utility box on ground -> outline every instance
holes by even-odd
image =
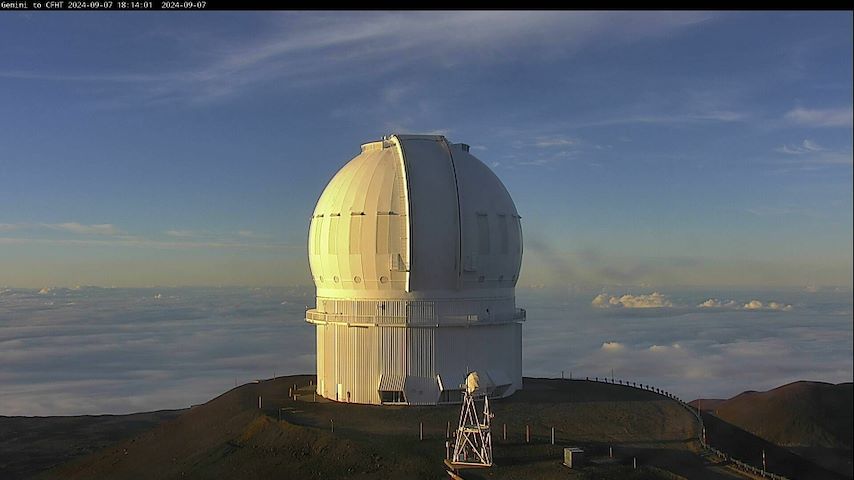
[[[580,466],[583,461],[584,453],[583,449],[575,447],[565,447],[564,450],[564,460],[563,464],[569,468],[576,468]]]

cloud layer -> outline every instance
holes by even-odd
[[[206,401],[238,384],[279,375],[314,371],[313,331],[302,319],[303,306],[310,302],[309,289],[188,288],[132,289],[107,289],[91,287],[46,288],[40,290],[0,288],[0,415],[52,415],[118,413],[170,408],[180,408]]]
[[[565,375],[610,377],[612,368],[616,378],[642,382],[664,388],[685,398],[709,397],[726,398],[746,390],[768,389],[798,380],[841,382],[854,380],[854,354],[852,350],[851,303],[850,292],[756,291],[728,292],[708,298],[708,292],[684,291],[667,295],[673,308],[602,308],[592,305],[588,295],[563,295],[559,300],[538,290],[517,294],[517,303],[528,310],[524,327],[524,368],[527,375],[559,377],[562,370]],[[789,303],[761,301],[762,309],[743,308],[757,298],[787,298],[798,307],[784,312]],[[705,302],[716,306],[697,308]]]
[[[119,413],[186,406],[205,401],[238,384],[272,375],[314,372],[314,329],[303,321],[303,308],[314,303],[312,288],[173,288],[109,289],[93,287],[22,289],[0,287],[0,415],[42,415]],[[609,295],[620,305],[603,309],[591,305],[589,293],[569,296],[535,290],[517,292],[517,302],[529,312],[523,328],[524,375],[559,377],[562,371],[578,376],[611,376],[656,385],[684,397],[727,397],[748,389],[770,388],[796,380],[851,381],[853,373],[850,292],[742,292],[736,308],[695,308],[704,296],[697,293],[633,295],[631,300]],[[785,298],[796,302],[799,308],[782,315],[742,307],[757,298]],[[689,307],[649,308],[622,307],[626,304],[675,304]],[[760,302],[765,310],[773,303],[780,302]]]
[[[852,127],[852,117],[854,117],[854,111],[850,106],[846,108],[822,109],[797,108],[793,109],[786,113],[785,118],[794,123],[801,125],[816,127]]]
[[[598,295],[592,300],[591,304],[596,307],[603,308],[613,307],[632,308],[659,308],[672,307],[673,303],[664,295],[658,292],[654,292],[649,294],[635,295],[627,294],[620,296],[610,296],[604,293]]]
[[[757,299],[753,299],[741,304],[733,300],[719,300],[715,298],[710,298],[696,306],[699,308],[727,308],[734,309],[757,310],[789,311],[793,310],[793,305],[774,301],[763,302]]]

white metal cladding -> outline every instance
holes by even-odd
[[[494,383],[511,384],[499,393],[506,396],[521,387],[521,323],[526,311],[516,308],[514,291],[521,265],[522,249],[521,218],[501,181],[462,144],[451,144],[443,136],[395,135],[362,146],[362,152],[338,171],[320,197],[310,221],[308,241],[309,262],[317,290],[317,307],[306,312],[306,320],[317,327],[317,392],[328,398],[359,403],[381,403],[380,391],[404,392],[408,404],[433,404],[456,396],[442,395],[442,391],[457,391],[467,372],[479,370]]]
[[[440,393],[438,385],[438,381],[436,377],[407,376],[405,381],[404,390],[406,403],[412,405],[434,405],[438,402]]]
[[[381,374],[378,390],[383,391],[404,391],[404,384],[406,376],[402,374]]]
[[[437,404],[441,388],[445,390],[458,390],[468,371],[482,371],[493,385],[511,385],[503,395],[509,395],[521,387],[521,344],[518,340],[522,325],[514,323],[464,327],[355,327],[338,324],[317,324],[318,348],[317,355],[318,379],[317,390],[322,396],[344,402],[381,404],[379,391],[405,391],[407,404]]]
[[[340,169],[320,196],[309,225],[309,262],[319,296],[345,298],[374,298],[383,297],[416,298],[422,295],[452,297],[511,295],[521,267],[522,243],[520,217],[505,187],[490,169],[458,144],[451,144],[441,136],[395,135],[383,141],[366,144],[361,153]]]

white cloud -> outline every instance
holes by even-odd
[[[814,127],[852,127],[852,117],[854,117],[854,110],[851,106],[832,109],[814,109],[796,108],[791,110],[785,114],[785,118],[790,121],[797,124]]]
[[[608,351],[621,351],[625,349],[625,345],[619,342],[613,341],[606,341],[600,346],[601,350]]]
[[[610,296],[603,293],[598,295],[592,300],[591,304],[596,307],[603,308],[613,307],[632,308],[656,308],[673,307],[673,303],[669,300],[667,296],[658,292],[654,292],[650,294],[636,295],[626,294],[619,297],[615,296]]]
[[[0,237],[0,245],[41,245],[87,247],[119,247],[142,248],[171,249],[249,249],[268,250],[291,249],[305,249],[304,245],[277,243],[256,243],[212,240],[208,241],[162,241],[143,238],[118,236],[113,238],[105,239],[58,239],[14,237]]]
[[[852,153],[850,149],[844,150],[836,150],[827,148],[809,139],[805,139],[799,144],[791,144],[783,145],[775,149],[776,152],[792,157],[785,163],[797,165],[804,169],[813,169],[828,165],[852,165]]]
[[[792,305],[780,303],[772,301],[767,304],[767,308],[773,310],[791,311],[793,309]]]
[[[591,303],[593,306],[600,307],[607,307],[608,305],[609,296],[608,295],[604,293],[600,293],[595,297],[594,298]]]
[[[765,303],[757,299],[753,299],[742,306],[746,310],[767,310],[786,311],[790,311],[793,309],[792,305],[778,302],[772,301]]]
[[[566,138],[562,137],[539,137],[533,142],[533,146],[540,148],[563,147],[575,145],[577,143],[576,140]]]
[[[737,307],[737,303],[732,300],[728,300],[724,301],[714,298],[709,298],[703,302],[698,305],[697,304],[698,308],[733,308]]]
[[[111,224],[90,224],[88,225],[75,222],[65,222],[67,223],[47,224],[41,224],[44,226],[51,229],[65,231],[71,233],[83,235],[121,235],[126,233]]]
[[[764,306],[762,302],[754,299],[743,305],[743,308],[749,310],[753,310],[762,309]]]
[[[650,346],[648,350],[652,352],[660,353],[669,352],[676,350],[681,350],[682,348],[679,343],[675,343],[669,346],[665,345],[654,345]]]
[[[163,233],[170,236],[182,238],[192,237],[197,235],[197,233],[191,230],[168,230]]]
[[[784,145],[776,149],[777,152],[789,155],[799,155],[810,154],[818,152],[825,151],[825,149],[816,143],[806,138],[800,145]]]

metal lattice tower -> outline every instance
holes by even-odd
[[[450,461],[454,464],[490,467],[493,463],[490,425],[493,415],[490,411],[487,394],[478,392],[478,386],[479,380],[476,372],[471,372],[467,378],[464,392],[460,418],[453,455]],[[478,397],[483,397],[483,408],[482,417],[479,419],[475,401]]]

